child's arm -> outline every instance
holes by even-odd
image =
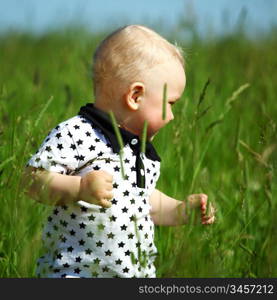
[[[152,207],[151,216],[153,220],[156,225],[162,225],[173,226],[187,224],[189,220],[189,214],[195,209],[195,213],[199,215],[199,224],[202,220],[202,224],[212,224],[215,220],[215,210],[211,205],[209,213],[207,210],[207,201],[208,197],[204,194],[194,194],[189,196],[187,203],[189,207],[186,208],[186,202],[177,200],[168,196],[156,189],[155,189],[150,198],[150,203]]]
[[[24,183],[27,188],[27,194],[35,200],[52,205],[64,205],[81,200],[94,204],[100,205],[104,207],[110,207],[111,204],[109,200],[113,198],[112,189],[112,175],[111,175],[104,171],[94,171],[90,172],[83,177],[64,175],[54,172],[28,167],[25,173]],[[31,184],[27,183],[31,180]]]

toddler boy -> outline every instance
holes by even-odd
[[[185,210],[185,202],[176,200],[155,189],[160,171],[160,159],[151,142],[155,134],[173,118],[172,107],[181,96],[185,87],[186,78],[184,70],[184,63],[180,49],[167,41],[155,32],[143,26],[133,25],[121,28],[110,35],[99,45],[94,57],[94,83],[95,103],[82,106],[77,116],[61,123],[51,131],[37,152],[28,163],[29,174],[33,180],[29,193],[37,200],[55,205],[42,234],[46,253],[38,261],[37,276],[42,277],[155,277],[154,261],[157,251],[154,242],[154,224],[165,225],[181,225],[187,222],[188,216]],[[195,209],[201,213],[203,225],[214,223],[214,211],[206,212],[207,195],[201,194],[188,196],[189,210]],[[123,142],[122,152],[108,113],[113,111]],[[141,136],[145,120],[148,126],[145,152],[141,152]],[[166,116],[162,119],[162,93],[165,83],[167,87]],[[123,163],[124,177],[121,173]]]

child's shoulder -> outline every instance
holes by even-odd
[[[77,134],[81,134],[88,131],[93,131],[93,129],[89,121],[83,117],[79,115],[77,115],[61,122],[54,128],[53,128],[51,132],[53,133],[65,131],[74,133],[73,132]]]
[[[60,143],[63,139],[63,142],[67,141],[69,142],[70,140],[83,137],[84,139],[88,137],[97,137],[97,134],[93,128],[91,123],[86,119],[82,116],[78,115],[75,115],[75,116],[60,122],[57,126],[51,129],[44,140],[44,142],[47,142],[54,139],[55,141],[57,138]]]

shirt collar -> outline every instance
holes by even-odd
[[[92,122],[93,127],[96,127],[101,130],[104,135],[110,143],[112,148],[115,153],[119,153],[120,147],[116,137],[114,129],[109,116],[107,113],[95,107],[91,102],[80,108],[79,114],[87,119]],[[124,146],[128,144],[135,153],[136,155],[140,152],[141,142],[139,136],[135,135],[128,131],[122,128],[119,128],[121,135],[123,140]],[[154,161],[161,161],[161,160],[154,147],[148,140],[146,143],[146,148],[145,153],[146,157]]]

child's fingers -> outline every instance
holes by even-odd
[[[105,208],[108,208],[112,206],[110,205],[112,205],[110,201],[105,199],[101,199],[99,205],[100,205]]]
[[[208,197],[206,194],[193,194],[188,196],[188,200],[191,208],[196,208],[200,207],[202,212],[202,210],[205,211],[206,209],[206,208]]]
[[[106,184],[106,186],[105,186],[107,191],[112,191],[113,189],[113,185],[111,184]]]
[[[113,199],[113,193],[111,192],[106,191],[103,198],[109,200]]]
[[[206,217],[202,218],[202,224],[205,225],[209,225],[214,223],[215,221],[215,216],[211,216],[213,217]]]
[[[104,178],[106,182],[112,183],[113,181],[113,176],[109,173],[105,171],[103,171],[103,178]]]

